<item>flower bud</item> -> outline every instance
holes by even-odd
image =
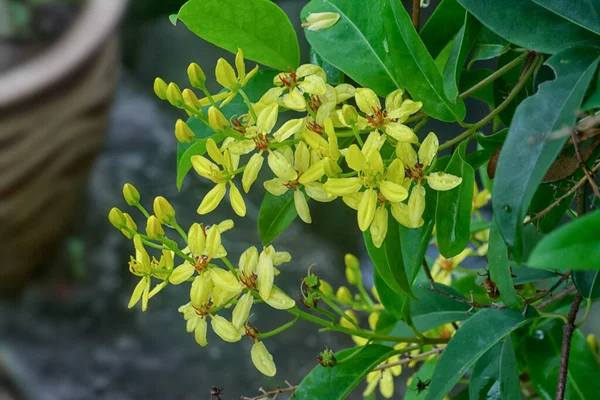
[[[157,216],[152,215],[148,219],[146,227],[146,232],[147,236],[151,239],[157,240],[163,237],[164,235],[164,231],[159,221],[156,217]]]
[[[237,84],[234,68],[223,58],[219,58],[216,65],[215,72],[216,79],[219,84],[225,88],[233,90]]]
[[[167,99],[172,106],[179,108],[183,108],[185,103],[180,89],[177,84],[172,82],[168,84],[166,94]]]
[[[211,106],[208,111],[208,115],[209,123],[211,127],[214,131],[219,132],[223,131],[229,127],[229,122],[223,114],[217,107]]]
[[[220,233],[223,233],[234,228],[234,224],[233,220],[229,219],[226,220],[224,220],[217,225],[218,228]]]
[[[307,22],[301,25],[307,28],[307,30],[312,31],[317,31],[326,29],[332,26],[337,23],[340,18],[340,14],[331,12],[322,12],[318,13],[310,13],[306,18]]]
[[[329,297],[333,297],[334,295],[333,289],[330,284],[322,279],[320,279],[320,282],[319,289],[324,296]]]
[[[349,309],[344,312],[347,318],[343,317],[340,318],[340,325],[346,328],[353,329],[355,328],[355,324],[357,325],[358,324],[358,320],[355,314],[352,310]],[[354,322],[354,323],[350,322],[348,318]]]
[[[164,80],[159,77],[155,78],[155,79],[153,88],[155,93],[158,98],[162,100],[166,100],[167,98],[167,84]]]
[[[120,230],[127,238],[131,239],[134,235],[129,231],[137,232],[137,226],[133,219],[132,218],[128,213],[123,213],[124,216],[126,220],[126,227],[130,230],[124,229]]]
[[[194,92],[189,89],[184,89],[182,93],[182,96],[184,100],[185,105],[189,108],[197,112],[199,111],[200,103],[199,99],[197,97]],[[189,112],[188,110],[185,111]]]
[[[128,205],[133,206],[139,204],[140,196],[140,195],[136,188],[132,185],[128,183],[124,185],[123,190],[123,194],[124,198]]]
[[[212,316],[211,325],[215,333],[223,340],[227,342],[234,343],[241,339],[241,335],[236,327],[230,322],[223,317],[218,315]]]
[[[256,341],[253,345],[251,349],[251,358],[254,365],[257,369],[259,371],[263,374],[270,377],[274,376],[276,373],[276,367],[273,361],[273,357],[268,351],[262,342]]]
[[[342,114],[343,120],[342,122],[346,125],[351,126],[355,125],[358,121],[359,116],[355,107],[351,105],[346,104],[342,106]]]
[[[239,298],[237,303],[233,311],[232,316],[232,322],[235,327],[239,329],[243,326],[247,319],[248,319],[253,302],[253,296],[247,292]]]
[[[202,69],[199,65],[195,63],[191,63],[188,67],[187,72],[190,83],[193,87],[200,89],[204,89],[205,87],[206,78],[205,74]]]
[[[351,293],[349,289],[345,286],[341,286],[337,291],[336,293],[336,297],[339,302],[343,304],[350,304],[353,302],[353,298]]]
[[[175,135],[178,141],[182,143],[190,143],[194,137],[195,135],[193,131],[189,128],[185,122],[180,119],[178,119],[176,123],[175,130]]]
[[[351,254],[346,254],[344,258],[345,265],[346,267],[345,272],[347,281],[352,285],[357,285],[362,281],[362,277],[359,265],[359,261],[357,257]]]
[[[598,341],[595,335],[594,334],[590,334],[586,337],[586,341],[591,350],[594,354],[598,354],[600,349]]]
[[[153,205],[154,214],[158,219],[161,224],[173,224],[175,221],[175,211],[170,203],[162,196],[159,196],[155,198]]]
[[[197,321],[196,327],[194,331],[194,336],[196,341],[199,345],[203,347],[207,345],[207,324],[206,319],[207,318],[203,317],[202,318],[198,318],[198,323]]]
[[[368,320],[368,322],[371,329],[374,330],[376,329],[378,321],[379,321],[379,313],[375,312],[373,312],[369,315]]]
[[[110,221],[112,225],[118,229],[122,229],[127,226],[127,222],[126,218],[121,210],[115,207],[113,207],[110,211],[108,216]]]

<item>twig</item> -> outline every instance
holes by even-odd
[[[414,361],[429,357],[430,355],[439,354],[444,350],[446,346],[438,347],[431,350],[414,356],[410,356],[398,361],[386,364],[382,364],[377,367],[372,370],[374,371],[378,371],[386,369],[394,366],[407,364]]]
[[[285,383],[289,386],[286,388],[279,388],[275,390],[271,391],[266,391],[262,388],[259,389],[263,394],[253,397],[240,396],[242,400],[253,400],[268,399],[272,396],[274,399],[278,395],[282,393],[292,393],[296,390],[298,386],[292,386],[286,379]]]
[[[425,258],[423,258],[422,265],[427,278],[429,281],[432,287],[433,287],[434,281],[433,277],[432,277],[430,269],[427,262]]]
[[[568,317],[568,322],[563,329],[563,336],[559,376],[556,395],[556,400],[563,400],[565,394],[567,374],[568,374],[568,365],[570,353],[572,335],[575,329],[575,321],[582,299],[581,294],[577,293],[574,298]]]
[[[469,305],[472,308],[488,308],[501,309],[508,308],[504,305],[494,303],[486,304],[466,300],[448,293],[438,289],[434,286],[426,288],[426,289],[452,299],[463,304]],[[421,288],[425,288],[423,285],[420,285]]]
[[[412,22],[414,27],[417,32],[419,31],[420,15],[420,0],[413,0],[412,11]]]
[[[564,195],[558,198],[557,200],[541,211],[532,218],[525,222],[525,225],[532,223],[537,220],[541,218],[549,212],[565,199],[567,198],[576,191],[587,182],[587,177],[582,177],[577,183],[577,184],[567,191]],[[600,163],[597,163],[589,172],[593,173],[600,169]]]
[[[538,304],[535,309],[542,310],[551,304],[575,292],[576,288],[573,286],[565,288],[556,294],[551,296]]]
[[[526,304],[531,305],[535,302],[549,295],[565,281],[570,277],[570,272],[568,272],[561,277],[550,289],[542,291],[541,293],[527,300],[526,299]]]
[[[573,141],[573,144],[575,151],[579,164],[585,175],[590,185],[596,196],[600,198],[600,192],[583,158],[579,149],[578,143],[578,139],[575,130],[571,130],[571,137]]]

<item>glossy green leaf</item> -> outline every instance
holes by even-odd
[[[336,366],[333,368],[326,368],[320,365],[316,366],[302,381],[294,393],[294,400],[303,400],[326,399],[330,400],[343,399],[352,391],[373,368],[389,357],[395,350],[386,346],[376,344],[372,344],[364,347],[361,352],[348,361]],[[336,353],[336,359],[340,360],[348,356],[357,350],[356,348],[351,348]]]
[[[468,154],[466,160],[467,163],[474,169],[479,168],[487,164],[493,154],[493,153],[483,149],[479,149]]]
[[[584,0],[568,2],[561,0],[532,0],[537,4],[574,23],[597,34],[600,34],[600,2],[593,0]]]
[[[469,386],[470,397],[472,399],[501,400],[506,399],[517,400],[522,398],[519,378],[517,361],[511,338],[508,335],[504,340],[498,343],[484,354],[474,365]]]
[[[507,309],[483,309],[464,322],[452,338],[441,356],[433,376],[426,400],[441,400],[456,384],[473,364],[484,354],[504,337],[527,322],[528,318],[523,316],[519,311]]]
[[[502,37],[522,47],[543,53],[554,54],[573,46],[580,45],[584,42],[598,42],[600,37],[531,1],[515,0],[504,0],[500,2],[493,0],[457,0],[462,5],[488,28]]]
[[[344,82],[344,73],[332,65],[327,62],[312,48],[310,50],[310,62],[315,65],[319,65],[324,71],[326,75],[326,80],[328,84],[335,86],[340,84]]]
[[[508,127],[494,134],[490,135],[485,135],[481,132],[477,134],[476,139],[479,145],[483,148],[491,152],[495,152],[498,148],[502,147],[502,146],[505,141],[508,134]]]
[[[373,274],[374,284],[381,302],[387,312],[389,312],[395,319],[405,321],[408,325],[412,325],[412,316],[410,312],[410,298],[404,293],[399,293],[390,288],[377,269],[373,269]]]
[[[268,0],[189,0],[179,11],[178,18],[195,34],[215,45],[234,53],[240,48],[244,51],[245,58],[279,70],[298,67],[300,60],[299,46],[295,31],[285,12],[274,3]]]
[[[465,70],[461,73],[459,88],[461,93],[472,87],[491,75],[494,72],[490,69],[473,69],[471,70]],[[494,107],[494,98],[493,85],[488,85],[473,93],[470,97],[477,99],[486,103],[492,110]]]
[[[459,93],[458,85],[464,65],[482,25],[470,14],[465,12],[464,24],[455,37],[450,55],[445,67],[443,75],[443,83],[444,91],[447,97],[452,100],[456,99]]]
[[[494,101],[497,105],[501,104],[504,100],[511,92],[519,80],[526,61],[522,60],[517,66],[505,73],[493,82],[494,97]],[[534,80],[532,75],[521,90],[509,104],[500,112],[496,118],[506,126],[510,126],[513,117],[517,107],[520,103],[534,92]],[[508,51],[499,57],[497,64],[497,68],[501,68],[513,61],[522,54],[515,51]]]
[[[443,93],[442,78],[426,48],[410,22],[410,17],[401,4],[390,0],[376,0],[369,4],[369,12],[365,12],[364,6],[352,0],[313,0],[302,10],[302,18],[313,12],[334,12],[340,14],[341,18],[334,26],[322,31],[305,31],[308,41],[321,57],[363,86],[371,88],[381,97],[398,88],[405,88],[410,92],[414,100],[423,101],[423,111],[438,119],[446,121],[463,120],[465,113],[465,107],[463,101],[450,102]],[[378,14],[382,18],[372,18]]]
[[[595,211],[568,223],[544,237],[537,245],[529,257],[527,265],[531,267],[558,270],[595,270],[600,269],[600,218],[600,211]]]
[[[569,49],[548,59],[547,63],[555,70],[557,76],[555,80],[540,85],[537,93],[522,102],[516,112],[498,161],[493,191],[494,195],[493,204],[494,214],[500,231],[518,261],[520,260],[522,248],[521,237],[524,214],[537,187],[548,169],[562,148],[567,137],[547,139],[554,131],[574,124],[576,119],[576,111],[581,104],[583,97],[597,66],[600,49],[584,47]]]
[[[595,300],[600,298],[600,269],[595,271],[576,271],[572,272],[573,281],[577,289],[582,296],[587,299]]]
[[[482,27],[475,43],[468,66],[466,67],[470,69],[474,62],[498,57],[507,51],[510,47],[510,43],[485,27]]]
[[[463,142],[454,153],[447,167],[446,166],[445,172],[462,178],[462,183],[455,188],[447,191],[439,191],[435,218],[439,251],[444,257],[449,258],[453,257],[460,253],[468,244],[470,237],[470,226],[474,185],[474,169],[467,163],[465,154],[467,142]]]
[[[375,247],[372,241],[371,235],[369,230],[363,232],[364,239],[367,250],[374,264],[374,268],[378,272],[385,283],[394,291],[398,293],[404,293],[411,297],[414,297],[411,288],[412,284],[407,276],[403,258],[400,238],[399,223],[393,218],[388,218],[388,230],[385,240],[380,248]]]
[[[535,327],[531,334],[526,337],[524,343],[519,349],[524,355],[530,376],[539,397],[545,400],[551,400],[555,398],[560,366],[561,349],[563,334],[563,322],[552,318],[542,325]],[[571,400],[582,400],[595,399],[600,391],[600,368],[589,348],[583,335],[580,330],[575,330],[573,334],[569,359],[565,398]]]
[[[481,220],[472,220],[471,222],[470,233],[474,233],[491,228],[491,224],[489,221]]]
[[[413,376],[411,383],[407,387],[402,400],[420,400],[423,396],[423,392],[419,393],[417,386],[420,378],[421,382],[426,382],[431,379],[435,370],[437,363],[437,358],[433,358],[428,360],[421,365],[417,371]]]
[[[268,192],[266,192],[260,207],[258,218],[258,229],[261,242],[265,247],[269,244],[294,221],[297,215],[294,200],[294,191],[290,190],[281,196],[275,196]]]
[[[562,181],[550,183],[540,184],[535,193],[531,201],[529,209],[529,215],[535,215],[545,209],[557,199],[565,194],[574,184],[574,183],[567,179]],[[536,220],[533,224],[540,233],[546,233],[550,232],[555,228],[569,208],[576,193],[573,193],[562,201],[539,219]]]
[[[463,25],[465,10],[456,0],[442,0],[420,31],[419,34],[425,46],[433,58],[436,58],[446,46],[456,35]]]
[[[513,279],[513,283],[516,285],[521,285],[526,283],[539,281],[556,277],[556,274],[552,271],[530,268],[523,264],[520,266],[515,263],[511,263],[512,271],[513,274],[516,275]]]
[[[587,99],[582,107],[582,111],[588,111],[595,108],[600,108],[600,70],[599,68],[596,78],[596,85],[594,90]]]
[[[501,300],[509,307],[520,307],[522,302],[515,289],[511,274],[508,253],[508,249],[501,236],[496,223],[492,222],[489,238],[489,246],[487,258],[489,266],[490,279],[496,284],[500,293]]]

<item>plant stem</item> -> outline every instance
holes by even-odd
[[[187,235],[176,221],[173,222],[172,228],[176,230],[184,240],[186,243],[188,240]]]
[[[255,122],[257,121],[257,116],[254,109],[252,104],[250,100],[246,94],[243,89],[242,90],[240,87],[239,92],[242,97],[248,108],[250,113],[251,113],[252,117]]]
[[[357,140],[357,141],[361,147],[361,149],[364,145],[364,143],[361,137],[360,136],[360,132],[356,126],[356,124],[354,124],[353,126],[352,124],[352,129]]]
[[[413,130],[416,134],[428,121],[428,117],[425,117],[413,127]]]
[[[218,109],[218,107],[212,96],[208,90],[204,87],[200,89],[202,90],[202,91],[205,95],[207,99],[208,99],[212,106]]]
[[[298,321],[299,317],[297,315],[294,319],[279,327],[275,329],[268,332],[263,333],[259,333],[257,336],[258,338],[263,339],[271,337],[280,333],[291,327]]]
[[[531,52],[525,52],[506,65],[496,71],[489,76],[459,95],[463,99],[468,97],[485,87],[521,63]]]
[[[221,260],[234,275],[235,276],[237,277],[237,272],[232,264],[227,258],[228,257],[222,257]]]
[[[478,122],[473,124],[465,124],[463,125],[470,128],[458,136],[440,145],[438,151],[441,151],[461,142],[465,139],[469,138],[477,132],[477,130],[493,120],[493,118],[505,109],[517,95],[524,86],[539,64],[540,56],[536,55],[534,60],[527,66],[518,82],[503,102],[493,110],[488,115]]]
[[[572,335],[575,329],[575,325],[574,322],[582,300],[582,297],[578,292],[574,298],[568,317],[568,322],[563,329],[563,340],[562,345],[559,376],[556,395],[556,400],[564,400],[568,370],[569,359]]]
[[[139,203],[137,203],[136,206],[145,217],[148,218],[150,217],[150,215],[144,207]]]
[[[342,318],[343,318],[352,324],[355,328],[360,329],[360,328],[356,321],[355,321],[348,315],[339,307],[332,301],[329,300],[325,297],[321,297],[321,301],[322,300]]]
[[[417,32],[419,32],[420,16],[420,0],[413,0],[412,7],[412,22],[414,27]]]
[[[382,364],[377,367],[372,370],[377,371],[386,369],[394,366],[401,365],[409,364],[411,362],[426,358],[430,356],[436,354],[440,354],[444,350],[446,346],[441,346],[433,349],[429,351],[419,354],[415,356],[407,357],[401,360],[394,362],[386,364]]]

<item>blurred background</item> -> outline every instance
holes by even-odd
[[[193,61],[203,66],[215,93],[214,66],[219,56],[232,60],[234,56],[196,37],[181,23],[175,28],[168,19],[185,1],[181,0],[0,0],[0,400],[157,399],[210,399],[211,386],[224,387],[223,400],[258,395],[258,388],[272,389],[298,383],[316,364],[316,355],[326,346],[337,351],[353,344],[347,336],[328,333],[318,334],[316,327],[302,323],[267,342],[279,370],[275,378],[265,378],[250,364],[250,340],[228,345],[212,335],[207,348],[200,348],[185,330],[185,323],[176,308],[188,301],[188,291],[170,287],[154,299],[146,313],[126,307],[137,278],[129,274],[127,263],[132,250],[132,243],[110,225],[106,216],[111,207],[127,208],[120,191],[126,181],[138,187],[144,204],[149,208],[155,196],[163,195],[174,204],[179,220],[189,224],[199,220],[195,210],[210,185],[191,172],[178,192],[175,183],[176,140],[173,134],[176,119],[186,117],[153,96],[152,85],[155,76],[187,86],[186,67]],[[276,249],[290,251],[293,259],[279,279],[280,284],[289,294],[297,296],[301,278],[310,265],[335,287],[344,283],[343,255],[350,251],[365,260],[361,234],[356,225],[355,212],[339,204],[312,203],[313,225],[296,222],[275,241]],[[248,213],[245,219],[235,218],[236,229],[224,235],[224,243],[234,261],[247,246],[260,244],[255,224],[263,191],[255,190],[247,197]],[[297,31],[303,62],[308,62],[309,47],[300,28],[299,14],[306,0],[281,0],[275,2],[286,11]],[[255,319],[270,330],[288,320],[288,315],[256,307]],[[442,141],[463,131],[457,125],[431,125]],[[222,205],[201,222],[209,224],[233,216],[228,205]],[[478,120],[485,110],[480,105],[470,104],[468,120]],[[421,11],[423,24],[436,2]],[[362,264],[369,287],[371,265]]]

